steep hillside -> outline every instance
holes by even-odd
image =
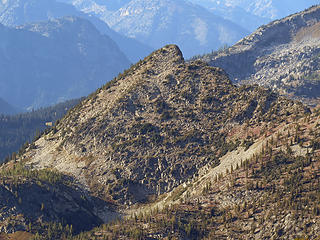
[[[117,221],[115,225],[105,226],[92,235],[108,238],[104,234],[120,239],[147,239],[140,224],[146,223],[154,239],[162,239],[173,233],[181,239],[192,239],[192,236],[204,237],[212,227],[211,223],[206,224],[207,229],[204,233],[197,230],[199,216],[209,209],[199,204],[199,211],[194,212],[182,208],[181,212],[174,212],[166,206],[183,202],[183,197],[190,198],[189,210],[197,200],[202,205],[202,188],[208,184],[208,177],[214,178],[227,170],[231,164],[243,161],[259,151],[270,133],[291,124],[310,113],[309,109],[298,103],[286,99],[258,86],[234,86],[222,69],[209,66],[200,61],[186,63],[179,48],[173,44],[156,51],[92,94],[73,109],[53,127],[11,161],[2,166],[0,170],[0,185],[3,189],[2,202],[9,202],[0,211],[2,217],[0,224],[9,233],[20,230],[34,234],[41,239],[62,239],[71,234],[70,224],[74,225],[76,232],[93,227],[102,221],[107,222],[117,217],[133,216],[127,221],[121,222]],[[156,228],[149,222],[140,220],[151,210],[156,212]],[[222,216],[215,220],[221,229],[225,221],[219,209],[209,214]],[[172,219],[173,213],[178,217],[182,216],[183,224],[177,224]],[[32,214],[25,208],[28,204],[35,201]],[[293,145],[298,141],[299,128],[295,134]],[[93,238],[82,234],[77,237],[81,239]],[[186,230],[174,231],[177,226]],[[231,159],[230,155],[242,155]],[[318,149],[317,142],[311,145]],[[171,223],[171,232],[166,223]],[[77,221],[84,218],[87,222]],[[208,194],[212,188],[207,187]]]
[[[14,152],[23,151],[23,145],[27,142],[31,143],[35,137],[39,137],[40,135],[45,129],[50,128],[50,125],[55,123],[58,119],[62,118],[66,113],[66,112],[79,103],[81,99],[74,99],[76,100],[71,100],[52,106],[44,108],[39,109],[34,111],[24,113],[12,115],[0,115],[0,163],[4,161],[4,159],[11,156]]]
[[[320,50],[319,46],[320,40],[319,30],[320,12],[320,6],[315,6],[303,12],[295,14],[280,20],[275,21],[267,25],[261,27],[255,32],[228,49],[212,54],[205,55],[202,59],[206,60],[210,65],[220,67],[226,70],[232,81],[238,83],[255,83],[272,88],[283,94],[306,98],[315,98],[319,97],[320,89],[319,73],[320,67]]]
[[[12,106],[1,98],[0,99],[0,114],[14,114],[18,112],[18,109]]]
[[[29,233],[36,232],[47,235],[47,239],[57,239],[62,236],[57,236],[55,232],[62,231],[66,231],[68,235],[91,229],[95,226],[103,222],[95,213],[95,206],[100,203],[101,205],[101,200],[86,197],[86,193],[77,187],[73,179],[55,171],[48,170],[32,171],[25,168],[23,162],[14,164],[10,163],[1,168],[0,175],[1,180],[0,187],[0,204],[1,208],[0,227],[0,238],[5,239],[3,233],[8,234],[15,233],[19,231],[28,231]]]
[[[53,18],[61,18],[67,16],[74,16],[86,19],[92,23],[102,34],[105,34],[114,40],[120,48],[133,63],[139,60],[152,52],[152,48],[149,47],[133,39],[131,39],[119,34],[111,29],[109,27],[106,23],[91,15],[78,11],[72,5],[52,0],[7,0],[5,1],[0,1],[0,22],[6,26],[10,26],[12,27],[42,21],[50,20]]]
[[[217,49],[223,45],[228,44],[233,44],[249,32],[236,24],[215,15],[208,11],[202,7],[183,0],[174,1],[164,0],[149,1],[145,0],[133,0],[112,14],[107,16],[107,22],[111,28],[122,34],[136,39],[155,48],[159,48],[167,44],[178,44],[185,56],[188,58],[197,54],[207,52],[213,49]]]
[[[170,45],[154,53],[99,90],[67,114],[52,131],[35,142],[35,149],[28,152],[25,156],[35,168],[54,168],[73,175],[94,194],[104,199],[110,199],[129,205],[138,202],[144,202],[153,196],[169,191],[195,175],[201,167],[207,164],[218,164],[217,157],[224,154],[228,147],[232,147],[234,143],[226,143],[225,138],[229,127],[246,122],[259,125],[261,121],[283,121],[298,110],[302,115],[307,110],[302,106],[282,98],[267,90],[252,86],[238,88],[233,85],[221,69],[212,68],[201,62],[186,64],[178,47]]]
[[[102,85],[115,76],[131,64],[115,43],[108,37],[99,33],[90,22],[82,19],[71,17],[67,17],[57,20],[26,25],[15,29],[8,28],[2,25],[0,27],[1,44],[0,51],[0,62],[3,67],[0,70],[0,95],[4,97],[7,101],[18,107],[31,109],[49,105],[65,100],[84,96]]]
[[[320,143],[320,107],[314,113],[298,120],[290,121],[275,128],[269,125],[252,146],[244,148],[240,147],[221,158],[221,164],[215,168],[204,169],[203,174],[188,183],[182,185],[160,200],[161,204],[145,206],[132,212],[131,216],[122,221],[115,221],[73,238],[79,240],[93,238],[98,235],[101,239],[107,238],[128,239],[179,239],[183,240],[198,239],[318,239],[320,232]],[[234,139],[241,139],[244,135],[256,132],[256,129],[249,126],[233,132],[229,137]],[[218,169],[221,165],[225,165],[223,169]]]

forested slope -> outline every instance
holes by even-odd
[[[46,123],[53,123],[57,120],[61,118],[66,112],[80,101],[80,99],[74,99],[76,100],[71,100],[46,108],[42,108],[38,110],[20,114],[14,115],[0,115],[0,162],[10,155],[14,152],[19,150],[26,141],[31,142],[35,136],[39,136],[41,132],[51,126],[46,126]]]

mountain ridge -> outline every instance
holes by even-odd
[[[2,58],[1,62],[5,67],[0,70],[2,88],[0,90],[0,95],[7,99],[11,103],[21,108],[32,109],[60,102],[67,99],[85,96],[93,90],[99,87],[130,65],[130,62],[120,50],[113,40],[106,36],[101,34],[94,27],[91,23],[83,19],[71,17],[66,17],[61,19],[27,25],[15,28],[10,28],[0,25],[2,40],[0,51]],[[24,51],[23,55],[19,54]],[[54,87],[56,91],[52,91]]]
[[[269,0],[256,0],[252,1],[246,0],[218,0],[220,1],[214,0],[191,0],[194,2],[202,2],[206,3],[207,8],[210,4],[214,5],[211,7],[235,7],[233,6],[239,7],[257,16],[270,19],[268,21],[282,18],[296,12],[302,11],[307,8],[318,3],[318,2],[314,0],[310,0],[295,2],[288,0],[279,1]]]
[[[173,2],[165,0],[150,1],[138,0],[132,0],[117,11],[108,16],[106,20],[110,27],[116,31],[130,37],[134,37],[144,43],[150,45],[156,49],[160,48],[167,44],[176,44],[180,46],[184,55],[188,58],[196,54],[207,52],[220,47],[226,44],[232,44],[238,40],[247,33],[247,30],[234,23],[217,16],[200,6],[183,0]]]
[[[68,16],[73,16],[83,18],[91,22],[101,33],[106,35],[113,39],[126,54],[131,61],[135,62],[142,58],[151,52],[153,49],[133,39],[131,39],[119,34],[111,29],[106,23],[95,17],[85,13],[76,10],[72,5],[53,0],[44,0],[40,1],[36,0],[30,0],[26,1],[22,0],[9,0],[4,2],[0,2],[0,23],[12,27],[43,21],[47,21],[53,18],[62,18]]]
[[[296,171],[303,171],[316,178],[309,183],[299,185],[299,191],[306,187],[308,196],[301,198],[301,205],[310,197],[315,200],[319,196],[313,193],[318,175],[313,165],[317,163],[319,125],[317,111],[312,112],[302,104],[282,97],[268,89],[257,86],[234,86],[223,69],[210,66],[202,61],[186,62],[179,48],[175,45],[167,45],[148,56],[93,93],[72,109],[49,130],[32,143],[26,146],[25,150],[0,167],[0,189],[10,188],[3,196],[4,201],[12,199],[13,208],[0,208],[3,218],[0,227],[10,233],[20,230],[39,235],[46,240],[49,236],[59,240],[71,236],[70,224],[75,224],[76,233],[103,222],[108,223],[87,233],[79,234],[76,239],[90,239],[92,235],[104,237],[162,239],[171,236],[181,239],[202,238],[216,236],[239,236],[239,228],[244,236],[296,236],[292,226],[294,219],[288,223],[290,228],[288,234],[275,230],[275,226],[284,227],[280,222],[271,222],[276,213],[270,213],[261,226],[269,231],[252,231],[246,227],[255,216],[261,222],[267,210],[262,205],[265,199],[272,209],[279,209],[274,201],[277,192],[285,186],[283,205],[290,197],[299,198],[299,192],[289,193]],[[30,184],[34,186],[27,193],[35,197],[33,216],[22,210],[30,200],[25,190]],[[316,234],[319,222],[315,221],[309,233]],[[239,211],[233,203],[243,201],[251,207],[239,205]],[[85,217],[89,224],[78,224],[81,217]],[[223,189],[231,189],[236,195],[232,197]],[[305,211],[317,211],[317,205],[312,207]],[[303,216],[303,224],[308,224],[309,218]],[[224,179],[234,178],[234,185]],[[58,200],[51,202],[51,196],[56,196]],[[250,206],[256,201],[256,211]],[[61,225],[54,225],[51,221],[58,221]],[[299,205],[290,205],[290,211]],[[280,213],[285,217],[290,212]],[[230,224],[233,218],[236,225]]]
[[[312,74],[316,75],[319,69],[319,61],[318,57],[319,51],[319,37],[314,30],[318,26],[320,6],[314,6],[302,12],[291,15],[283,19],[274,21],[267,25],[260,27],[256,32],[241,40],[233,46],[223,51],[207,55],[202,58],[211,65],[224,68],[234,82],[255,83],[272,88],[284,94],[291,95],[294,97],[318,98],[319,81]]]
[[[275,118],[281,119],[290,115],[294,109],[307,110],[300,105],[289,101],[261,88],[248,86],[239,89],[231,84],[229,79],[221,69],[212,68],[201,62],[185,64],[180,49],[173,45],[169,45],[157,51],[122,74],[118,78],[104,86],[68,113],[51,132],[37,141],[35,151],[30,151],[26,157],[32,159],[31,163],[34,167],[45,168],[54,168],[74,174],[96,194],[103,198],[112,198],[120,203],[132,204],[141,201],[145,201],[148,196],[165,192],[194,175],[199,167],[209,162],[216,164],[215,159],[211,157],[224,140],[224,130],[219,131],[223,124],[242,124],[247,121],[257,124],[264,119],[275,115],[274,110],[279,115]],[[199,152],[197,158],[188,159],[194,153],[191,146],[195,147]],[[152,176],[159,178],[158,181],[146,181]],[[209,89],[215,89],[214,96],[209,96]],[[286,101],[286,109],[280,107]],[[109,185],[109,194],[104,188]],[[204,104],[199,110],[197,104]],[[144,168],[136,169],[137,164]],[[217,142],[210,140],[215,137]],[[176,169],[176,163],[181,167]],[[163,182],[158,187],[157,182]],[[119,184],[125,184],[121,189]],[[242,96],[246,91],[247,97]],[[186,146],[190,146],[190,153]],[[119,182],[118,178],[125,180]]]

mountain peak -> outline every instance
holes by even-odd
[[[149,55],[90,96],[69,112],[52,131],[35,142],[35,149],[26,153],[26,158],[30,159],[29,163],[37,168],[53,168],[74,176],[96,196],[102,199],[112,198],[116,202],[129,204],[146,201],[152,195],[167,192],[196,174],[199,168],[207,164],[215,164],[215,157],[218,153],[218,140],[222,142],[225,137],[224,128],[225,124],[240,124],[246,121],[259,124],[267,116],[282,118],[288,118],[294,109],[298,108],[300,112],[305,112],[302,108],[289,101],[280,98],[269,91],[256,87],[246,87],[238,88],[231,83],[227,75],[219,68],[211,67],[202,61],[185,62],[179,48],[175,45],[168,45]]]
[[[265,127],[271,122],[276,125],[308,113],[308,109],[301,105],[285,99],[270,91],[256,86],[246,86],[238,87],[232,84],[224,71],[200,61],[185,62],[179,48],[175,45],[168,45],[156,51],[92,94],[73,109],[51,129],[29,146],[19,157],[20,169],[30,169],[42,176],[53,170],[61,175],[53,175],[61,184],[60,196],[65,196],[63,186],[69,184],[68,179],[72,181],[72,188],[77,190],[71,197],[78,203],[78,198],[89,199],[72,208],[77,214],[70,220],[77,219],[80,213],[88,220],[93,214],[85,215],[77,210],[90,204],[96,207],[92,213],[104,221],[109,221],[134,204],[150,202],[158,196],[171,191],[183,183],[187,184],[201,174],[204,169],[218,167],[223,156],[230,150],[234,150],[241,146],[238,138],[243,139],[243,146],[249,145],[266,133]],[[54,217],[51,210],[56,208],[39,203],[37,210],[37,215],[50,214],[47,221],[65,218],[65,213]],[[251,137],[247,133],[248,127],[255,129]],[[76,227],[81,231],[85,224],[81,221]],[[2,167],[9,170],[13,163],[9,162]],[[235,132],[242,131],[242,125],[244,134],[234,136]],[[61,197],[61,205],[70,206]],[[41,188],[36,191],[39,200]],[[72,220],[67,224],[75,224]],[[235,144],[232,139],[237,139]],[[22,171],[29,176],[28,172]]]
[[[146,58],[145,60],[148,61],[153,60],[151,61],[164,63],[166,64],[170,62],[173,63],[180,64],[178,63],[183,63],[184,61],[183,55],[180,49],[177,45],[171,44],[172,45],[167,45],[164,47],[160,49],[155,51]]]

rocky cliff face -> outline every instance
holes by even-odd
[[[283,121],[293,114],[304,114],[306,110],[303,106],[282,98],[268,90],[255,86],[236,87],[232,84],[222,69],[210,67],[201,61],[185,63],[181,53],[177,46],[169,45],[155,52],[126,71],[117,78],[100,89],[67,114],[53,130],[35,142],[35,147],[25,154],[25,158],[31,160],[27,163],[35,169],[53,168],[73,176],[94,195],[103,199],[110,199],[119,203],[124,203],[128,206],[134,203],[147,201],[150,197],[167,192],[198,174],[199,169],[205,165],[214,166],[219,163],[218,157],[224,155],[227,150],[226,136],[231,127],[243,123],[258,125],[265,121]]]
[[[205,56],[203,57],[210,65],[220,67],[226,70],[232,81],[243,83],[256,83],[260,85],[266,86],[285,94],[308,98],[315,98],[319,97],[319,89],[320,83],[319,79],[320,61],[319,56],[320,50],[319,45],[320,39],[320,35],[318,30],[320,25],[320,7],[316,6],[307,10],[273,22],[267,25],[261,27],[255,32],[224,51]]]

